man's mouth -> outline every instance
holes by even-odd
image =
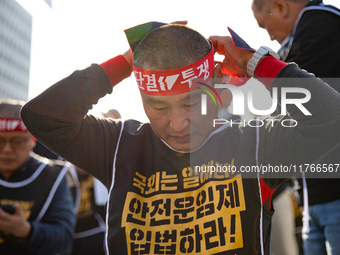
[[[10,158],[2,158],[1,160],[0,158],[0,162],[4,164],[13,164],[11,163],[15,162],[15,160]]]
[[[171,136],[172,138],[173,139],[180,143],[185,143],[190,142],[190,140],[192,136],[191,134],[185,134],[187,135],[175,136]]]

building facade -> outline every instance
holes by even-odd
[[[0,0],[0,98],[12,98],[26,101],[28,98],[29,76],[30,66],[31,46],[32,24],[32,16],[14,0]]]

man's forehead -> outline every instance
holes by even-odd
[[[252,9],[253,13],[255,17],[255,18],[259,18],[263,16],[264,12],[264,11],[259,9],[257,6],[253,6]]]
[[[257,22],[259,27],[264,28],[263,22],[265,18],[265,14],[262,10],[262,12],[257,9],[259,8],[255,7],[253,9],[253,13],[255,18]]]
[[[0,139],[25,139],[30,137],[32,136],[28,133],[16,132],[0,132]]]
[[[179,94],[171,95],[163,95],[163,96],[144,94],[146,93],[141,92],[142,98],[142,99],[144,102],[153,103],[157,103],[174,102],[187,101],[201,97],[202,91],[198,89],[196,89],[189,92]]]

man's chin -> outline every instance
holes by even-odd
[[[0,173],[10,172],[14,172],[15,171],[18,169],[17,165],[7,165],[9,164],[4,165],[0,164]]]
[[[190,139],[189,141],[170,141],[166,141],[167,144],[173,149],[177,151],[191,151],[197,149],[202,143],[203,142],[194,139]]]

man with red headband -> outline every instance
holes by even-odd
[[[24,103],[16,100],[0,100],[0,254],[55,254],[64,252],[72,247],[72,235],[75,222],[72,203],[72,199],[65,176],[67,166],[54,164],[49,160],[30,153],[35,145],[35,140],[28,131],[20,118],[20,110]]]
[[[313,163],[339,143],[340,137],[338,130],[340,116],[329,116],[332,109],[340,107],[340,96],[321,81],[292,64],[288,65],[267,54],[273,54],[269,48],[262,47],[255,53],[232,31],[233,37],[211,37],[209,41],[197,32],[185,26],[167,25],[150,31],[134,48],[134,54],[129,51],[100,65],[94,64],[88,68],[76,72],[55,84],[23,107],[22,117],[30,132],[57,153],[102,181],[108,188],[106,247],[108,254],[267,254],[269,245],[272,190],[286,179],[272,178],[272,173],[244,172],[240,169],[255,166],[281,166],[287,162],[294,164]],[[307,117],[294,105],[287,105],[290,115],[282,116],[266,125],[224,125],[214,128],[213,122],[217,117],[218,107],[209,97],[206,101],[206,114],[202,114],[206,91],[212,94],[221,92],[214,89],[214,79],[222,77],[222,73],[247,79],[252,76],[262,81],[267,88],[280,91],[290,87],[300,87],[309,90],[312,95],[319,93],[318,97],[313,97],[304,105],[313,115]],[[99,119],[86,113],[104,95],[112,92],[112,87],[131,74],[132,69],[141,93],[145,111],[151,123],[143,124],[135,120],[119,121],[108,119]],[[214,69],[214,52],[225,55],[225,60]],[[291,123],[293,117],[299,124],[293,128],[284,128],[280,122]]]

